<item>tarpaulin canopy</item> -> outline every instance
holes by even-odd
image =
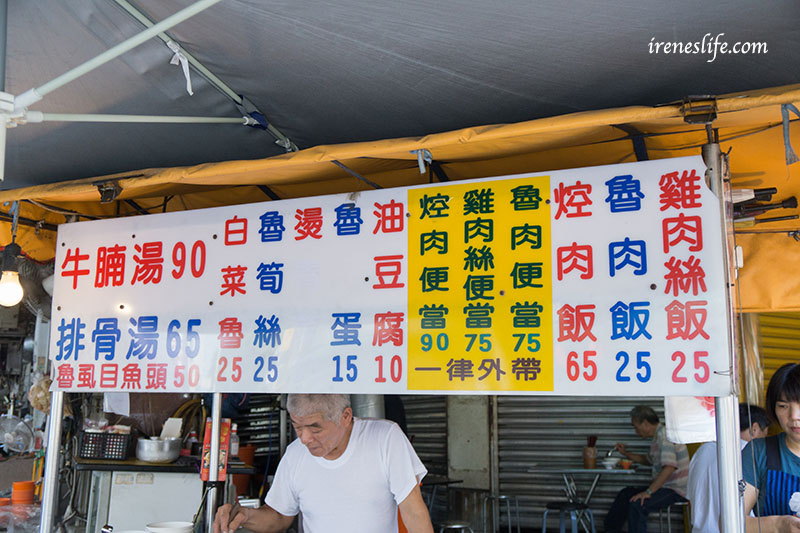
[[[210,6],[206,0],[40,0],[29,2],[1,0],[0,16],[8,4],[5,91],[18,97],[44,85],[201,1],[208,7],[102,65],[53,90],[25,107],[46,116],[25,115],[8,134],[5,188],[13,188],[137,170],[271,157],[294,145],[303,150],[324,145],[421,136],[480,125],[514,123],[577,112],[628,106],[652,106],[675,101],[689,95],[715,95],[798,83],[797,52],[800,41],[800,4],[792,0],[771,1],[768,9],[747,0],[713,2],[633,0],[575,1],[479,0],[305,1],[222,0]],[[121,122],[120,114],[233,118],[230,124],[189,123],[173,124]],[[67,121],[64,114],[114,114],[112,122],[98,123]],[[242,126],[240,120],[245,112],[259,127]],[[184,63],[189,73],[191,96],[184,75]]]
[[[430,180],[458,180],[497,175],[550,170],[698,154],[709,138],[706,125],[687,123],[688,105],[679,104],[655,107],[629,107],[571,114],[513,124],[476,127],[414,138],[389,139],[381,141],[322,146],[260,160],[237,161],[164,169],[152,169],[18,189],[0,193],[0,201],[22,200],[21,217],[50,224],[94,217],[109,217],[245,203],[424,183]],[[730,153],[733,187],[777,187],[776,200],[799,194],[798,165],[786,165],[791,140],[800,148],[798,119],[783,121],[781,104],[800,103],[800,86],[795,85],[724,96],[715,99],[716,117],[710,125],[716,131],[723,151]],[[799,282],[786,274],[800,258],[800,245],[792,236],[800,227],[796,220],[754,226],[751,233],[739,233],[736,240],[744,249],[744,265],[741,275],[741,308],[746,311],[800,309],[800,291],[792,290]],[[18,239],[26,253],[37,259],[51,259],[56,244],[53,230],[34,226],[22,229]],[[418,151],[427,150],[433,163],[424,165],[424,173],[420,173]],[[114,187],[115,200],[101,204],[101,188]],[[796,212],[782,209],[779,214]]]

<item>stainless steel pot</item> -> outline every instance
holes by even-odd
[[[176,460],[180,453],[181,439],[177,438],[170,438],[164,439],[153,437],[149,439],[141,438],[137,440],[136,455],[137,459],[148,462],[157,463],[170,463]]]

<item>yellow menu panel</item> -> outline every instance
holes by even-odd
[[[550,224],[550,177],[540,176],[498,181],[485,181],[409,190],[408,295],[409,317],[408,390],[541,391],[553,391],[552,286]]]

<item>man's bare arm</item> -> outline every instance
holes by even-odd
[[[217,511],[213,526],[214,533],[227,533],[235,531],[240,527],[244,527],[256,533],[281,533],[291,526],[294,517],[282,515],[267,505],[261,507],[257,509],[247,508],[239,508],[237,513],[231,518],[231,505],[227,504],[220,507]]]
[[[421,491],[418,484],[405,499],[400,503],[399,508],[403,522],[409,533],[433,533],[433,527],[429,515],[428,510],[422,498]]]

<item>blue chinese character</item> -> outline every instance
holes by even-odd
[[[334,322],[331,328],[334,340],[330,344],[331,346],[346,345],[361,345],[358,335],[358,331],[361,327],[360,321],[360,313],[333,313]]]
[[[63,317],[58,327],[59,339],[56,344],[58,348],[58,352],[56,355],[56,360],[68,360],[71,356],[77,362],[79,352],[86,347],[80,341],[84,339],[85,335],[82,331],[87,325],[78,318],[74,318],[67,323]]]
[[[272,348],[280,346],[281,342],[280,336],[281,330],[278,317],[273,314],[269,320],[265,319],[263,315],[260,315],[255,321],[257,327],[254,331],[255,336],[253,344],[260,348],[264,345],[268,345]]]
[[[92,334],[92,340],[95,344],[95,360],[100,359],[102,355],[106,361],[114,360],[116,343],[120,340],[121,332],[118,327],[118,322],[117,318],[99,318],[96,322],[96,327]]]
[[[642,240],[633,241],[626,237],[623,241],[609,243],[609,272],[611,277],[614,277],[616,271],[621,270],[626,266],[630,265],[634,267],[633,275],[643,275],[647,273],[646,250],[646,243]]]
[[[337,235],[358,235],[360,232],[360,228],[363,221],[360,216],[361,209],[353,203],[346,203],[335,208],[336,218],[334,225],[337,229]]]
[[[282,240],[282,236],[285,229],[283,216],[277,211],[269,211],[260,216],[261,226],[259,230],[262,242],[278,242]]]
[[[133,318],[130,319],[130,324],[138,329],[129,328],[128,332],[132,338],[125,359],[129,359],[133,356],[142,359],[156,359],[158,339],[159,335],[157,331],[158,327],[158,316],[140,316],[138,322]]]
[[[649,306],[650,302],[631,302],[628,306],[619,300],[615,305],[610,308],[612,323],[612,331],[611,340],[623,338],[630,340],[634,340],[643,334],[648,340],[653,338],[646,330],[649,320],[649,309],[643,308]]]
[[[637,211],[641,209],[641,200],[645,196],[640,190],[640,181],[636,179],[631,175],[621,175],[613,178],[605,182],[608,188],[609,194],[605,200],[610,206],[611,213],[633,211]]]
[[[259,281],[261,291],[268,291],[274,294],[279,294],[282,288],[283,276],[283,270],[284,264],[273,262],[270,264],[261,263],[258,268],[258,271],[256,276]]]

